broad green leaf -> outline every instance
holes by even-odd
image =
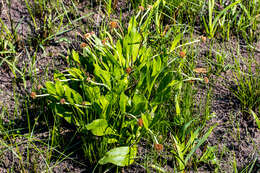
[[[152,77],[159,73],[161,69],[161,64],[162,66],[161,60],[159,56],[158,56],[154,58],[153,59],[152,66],[153,72],[152,73]]]
[[[75,78],[83,80],[85,78],[83,76],[85,75],[77,68],[72,68],[67,71]]]
[[[160,82],[159,86],[157,90],[158,93],[162,92],[163,90],[167,89],[168,85],[170,85],[173,79],[173,74],[171,73],[169,73],[165,75]]]
[[[72,56],[73,60],[80,64],[79,56],[77,52],[74,50],[72,50]]]
[[[137,58],[138,53],[140,48],[140,43],[141,45],[142,38],[140,34],[136,32],[137,33],[133,33],[131,40],[130,44],[129,42],[130,46],[129,44],[130,49],[128,53],[130,54],[131,58],[131,63],[134,64]]]
[[[123,56],[124,56],[126,61],[125,66],[128,67],[132,64],[130,64],[131,62],[131,57],[132,55],[130,51],[131,44],[130,46],[131,40],[131,39],[129,35],[128,36],[127,34],[123,40],[123,46],[122,44],[123,52]]]
[[[69,87],[70,86],[64,85],[65,94],[66,98],[66,102],[67,101],[72,104],[81,104],[83,101],[82,96],[77,92]]]
[[[56,95],[56,89],[54,84],[52,83],[54,82],[47,81],[45,84],[46,88],[48,93],[52,95]]]
[[[111,51],[111,50],[103,48],[102,52],[103,51],[104,51],[104,55],[101,55],[107,58],[106,59],[110,64],[111,68],[113,66],[121,66],[119,62],[118,63],[118,59],[114,52]]]
[[[126,112],[126,106],[128,102],[128,98],[124,93],[123,91],[120,96],[120,100],[119,103],[121,112],[124,113]]]
[[[106,97],[102,95],[101,97],[100,95],[99,103],[100,101],[100,105],[102,109],[102,116],[100,117],[105,118],[106,118],[106,114],[108,106],[109,106],[109,102]]]
[[[186,152],[190,150],[190,146],[194,145],[195,140],[197,139],[200,133],[201,129],[202,128],[198,128],[193,132],[194,131],[190,131],[190,136],[188,141],[185,145],[185,149],[182,151],[185,155],[186,153]],[[186,134],[184,138],[187,137]],[[184,139],[183,141],[185,141]]]
[[[54,108],[57,115],[65,119],[67,122],[71,124],[72,122],[72,114],[73,116],[72,112],[68,112],[62,105],[58,105],[56,104]],[[77,123],[76,125],[78,125]]]
[[[209,29],[204,16],[202,16],[203,23],[207,34],[208,32],[209,34]]]
[[[135,94],[132,101],[133,101],[134,106],[133,109],[133,114],[135,114],[136,115],[146,111],[147,109],[147,99],[145,98],[146,97],[140,94]]]
[[[107,126],[109,125],[108,124],[106,120],[104,119],[97,119],[95,120],[90,123],[86,125],[87,130],[90,130],[91,131],[93,135],[99,136],[103,136],[107,134],[112,134],[113,132],[113,130]]]
[[[159,172],[160,173],[167,173],[167,171],[163,168],[160,166],[153,164],[150,165],[151,167],[152,168]]]
[[[145,78],[146,80],[146,68],[145,66],[142,70],[141,68],[139,72],[138,70],[139,75],[138,73],[139,77],[138,75],[139,78],[138,83],[136,87],[137,88],[142,88],[142,86],[146,83]]]
[[[100,87],[97,86],[93,87],[89,86],[85,86],[86,96],[89,100],[90,99],[91,102],[94,102],[95,100],[99,100],[101,94]]]
[[[152,90],[156,84],[157,81],[160,74],[159,73],[157,74],[153,77],[152,78],[151,80],[150,78],[150,82],[147,88],[149,93],[149,99],[152,91]]]
[[[122,50],[122,46],[120,40],[118,40],[116,44],[116,53],[115,51],[116,55],[116,56],[118,60],[121,67],[126,67],[126,63],[125,65],[126,62],[125,57],[123,55]]]
[[[130,34],[132,32],[136,32],[136,28],[137,24],[135,17],[132,17],[130,20],[128,28],[128,34]]]
[[[72,91],[72,95],[75,103],[78,104],[82,104],[83,100],[81,95],[77,92],[75,90],[71,89]]]
[[[111,78],[109,71],[102,70],[100,66],[97,64],[95,64],[94,66],[95,68],[95,72],[94,70],[95,75],[96,75],[101,79],[103,83],[107,85],[111,88],[110,76]]]
[[[66,78],[63,73],[54,73],[53,77],[55,81],[58,80],[66,80]]]
[[[119,94],[123,92],[127,89],[128,85],[128,79],[126,75],[125,77],[124,77],[121,79],[116,81],[116,84],[114,88],[115,90],[114,91]]]
[[[65,91],[66,101],[70,103],[70,104],[74,104],[74,101],[72,95],[71,90],[69,86],[65,86],[64,89]]]
[[[129,23],[128,32],[128,36],[127,34],[123,40],[123,48],[125,53],[126,59],[126,67],[128,67],[135,62],[139,51],[141,42],[142,40],[142,36],[138,33],[136,28],[137,24],[136,19],[133,17],[132,17]]]
[[[127,146],[123,146],[125,147],[119,147],[112,149],[106,153],[104,157],[100,159],[98,163],[102,165],[109,163],[111,163],[118,166],[127,166],[133,163],[137,152],[135,147],[131,147],[131,148]]]
[[[170,52],[174,51],[177,45],[180,41],[182,36],[182,33],[181,33],[177,35],[174,39],[171,46]]]
[[[166,89],[161,92],[156,92],[155,98],[152,100],[152,104],[154,105],[158,105],[164,103],[170,98],[172,97],[171,90],[170,86],[169,88],[168,86],[167,89]]]
[[[149,114],[142,114],[141,119],[142,117],[143,123],[143,124],[146,130],[147,129],[148,131],[149,127],[149,118],[146,116],[149,116]]]
[[[185,123],[180,132],[181,132],[182,136],[181,134],[181,139],[184,141],[186,137],[186,133],[188,129],[192,124],[193,120],[194,121],[196,120],[194,119],[190,120],[189,122]]]
[[[58,96],[63,97],[64,93],[65,93],[64,88],[62,82],[61,82],[58,80],[57,79],[55,86],[56,92]]]
[[[151,70],[152,70],[150,66],[150,62],[147,62],[146,75],[146,85],[145,92],[146,90],[150,91],[152,87],[151,86],[152,81],[151,78]],[[149,94],[148,96],[150,96]],[[148,98],[149,100],[149,97]]]
[[[149,48],[146,48],[142,47],[139,52],[139,56],[140,55],[138,59],[136,60],[141,64],[136,67],[134,67],[138,70],[142,69],[143,67],[147,65],[146,62],[150,60],[150,58],[152,55],[152,50],[149,46]]]

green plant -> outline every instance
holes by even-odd
[[[154,143],[159,144],[156,138],[150,127],[160,120],[157,116],[158,108],[170,98],[173,88],[178,86],[182,83],[177,77],[175,72],[171,70],[171,64],[169,64],[167,58],[153,52],[151,48],[144,42],[145,38],[145,34],[138,33],[137,28],[137,23],[134,17],[130,21],[127,34],[117,41],[115,45],[111,42],[102,42],[99,38],[94,35],[88,38],[88,46],[84,47],[82,57],[73,50],[70,62],[75,65],[64,73],[55,74],[55,83],[51,82],[46,82],[46,90],[48,94],[49,105],[58,116],[62,117],[69,123],[75,127],[82,136],[83,146],[86,157],[94,163],[101,159],[98,163],[103,164],[108,162],[122,166],[131,164],[136,153],[136,145],[140,139],[141,135],[146,131],[151,135]],[[121,155],[123,162],[116,162],[112,160],[117,158],[117,152],[122,149],[126,155]],[[133,152],[128,160],[130,150]],[[122,148],[115,147],[119,145],[124,147]],[[106,154],[108,148],[112,149]],[[144,129],[140,127],[144,126]]]
[[[19,37],[17,33],[17,30],[19,26],[20,22],[15,26],[14,23],[12,16],[6,11],[5,11],[8,18],[8,22],[10,22],[10,27],[7,26],[4,20],[0,18],[0,56],[7,55],[7,56],[12,55],[15,53],[16,53],[16,42],[18,45],[19,39]],[[11,3],[10,1],[6,1],[6,8],[7,6],[9,11],[11,7]],[[2,5],[2,2],[1,3]]]
[[[161,14],[161,19],[168,22],[167,24],[180,24],[187,25],[184,27],[190,27],[192,28],[199,20],[199,16],[203,15],[205,3],[207,2],[200,0],[163,0],[159,10]]]
[[[255,112],[254,113],[251,109],[250,112],[252,115],[254,119],[255,120],[258,127],[259,130],[260,128],[260,121],[258,117]]]
[[[66,9],[62,10],[65,12],[61,13],[62,6],[64,8],[65,8],[63,4],[64,3],[59,0],[50,0],[52,1],[44,0],[35,0],[31,1],[25,0],[26,7],[29,14],[33,22],[33,35],[31,35],[31,45],[34,46],[40,46],[42,49],[44,44],[67,31],[71,29],[67,28],[70,23],[71,25],[71,21],[68,15]],[[69,24],[65,25],[63,25],[64,19],[67,17]]]
[[[114,4],[112,4],[113,2],[116,3],[116,1],[111,0],[107,0],[105,1],[106,5],[106,11],[109,17],[110,15],[111,14],[113,9],[112,8]]]
[[[181,130],[183,135],[179,137],[177,136],[173,136],[172,134],[172,138],[174,142],[174,148],[171,152],[173,153],[176,158],[178,171],[185,172],[186,169],[190,160],[195,153],[195,152],[207,139],[216,125],[211,127],[210,128],[203,137],[199,138],[201,128],[196,129],[198,130],[192,131],[194,130],[189,130],[189,126],[193,123],[191,121],[186,124],[185,124]],[[208,162],[213,159],[215,158],[213,157],[209,157],[209,154],[213,152],[209,150],[205,150],[208,151],[204,153],[200,160],[202,162]],[[188,138],[186,137],[189,136]]]
[[[240,121],[236,121],[240,112],[232,114],[232,118],[226,122],[211,136],[219,140],[219,132],[224,134],[220,139],[230,136],[230,140],[223,140],[221,145],[211,146],[206,141],[215,126],[208,127],[210,118],[215,114],[217,120],[224,118],[218,117],[220,111],[212,112],[221,105],[210,105],[219,103],[215,88],[220,81],[215,76],[221,75],[233,66],[233,76],[227,75],[228,82],[232,80],[234,85],[229,89],[240,101],[244,115],[254,119],[259,129],[259,68],[257,62],[257,53],[246,59],[252,63],[243,62],[241,57],[235,58],[235,65],[229,62],[228,49],[232,50],[234,43],[243,44],[243,53],[259,51],[258,45],[259,35],[260,3],[256,0],[249,1],[225,0],[132,0],[93,0],[89,1],[77,0],[64,1],[58,0],[27,0],[14,3],[10,0],[1,0],[0,6],[0,28],[0,167],[6,163],[4,157],[11,155],[18,162],[12,162],[7,172],[50,172],[62,162],[68,159],[94,172],[119,172],[120,167],[137,164],[133,167],[143,167],[148,172],[184,172],[215,168],[215,172],[223,170],[222,164],[226,164],[224,172],[238,172],[253,172],[258,165],[256,156],[246,165],[241,165],[239,155],[229,156],[235,148],[224,142],[232,140],[238,141],[246,139],[241,134],[244,130]],[[30,19],[21,18],[19,21],[15,20],[13,5],[21,2],[27,10],[23,11]],[[57,65],[56,55],[64,58],[67,69],[62,71]],[[21,40],[18,33],[28,25],[30,33],[26,33]],[[206,33],[211,38],[222,38],[222,44],[218,44],[216,39],[207,40],[205,36],[197,36]],[[252,155],[256,154],[258,148],[252,135],[251,143],[254,147]],[[135,14],[126,28],[127,13]],[[85,155],[84,163],[79,163],[78,155]],[[128,8],[115,8],[115,4],[121,5],[122,1]],[[67,47],[76,48],[62,55]],[[91,19],[80,20],[92,14],[96,14]],[[53,80],[48,77],[55,71]],[[217,148],[221,149],[226,146],[219,154]],[[50,52],[55,45],[55,53]],[[78,51],[78,42],[82,42]],[[40,70],[47,66],[47,71]],[[27,92],[32,92],[28,95],[22,96]],[[5,91],[11,88],[13,92]],[[44,64],[50,59],[51,63]],[[45,83],[44,87],[38,84]],[[229,130],[222,131],[223,127]],[[63,33],[71,31],[68,35]],[[137,156],[137,151],[142,153]]]
[[[256,111],[258,108],[260,104],[260,83],[259,68],[258,70],[257,68],[255,72],[252,71],[252,61],[251,63],[249,62],[247,66],[247,69],[243,69],[237,59],[235,59],[235,63],[233,73],[233,81],[235,85],[234,87],[229,87],[230,90],[240,102],[241,103],[241,107],[243,111],[247,111],[251,110]]]
[[[260,8],[260,3],[255,0],[253,1],[240,1],[242,2],[237,5],[241,8],[234,10],[233,9],[231,15],[230,13],[230,18],[233,20],[230,20],[231,27],[235,28],[236,31],[234,32],[241,34],[244,40],[248,42],[253,42],[254,40],[259,38],[259,36],[258,27],[260,22],[259,18]]]
[[[212,51],[216,54],[215,55],[213,60],[210,58],[207,59],[209,63],[210,64],[212,69],[214,69],[214,70],[216,74],[221,74],[219,73],[224,72],[226,71],[230,68],[230,64],[227,64],[225,63],[228,56],[229,55],[225,53],[227,52],[219,52],[214,50]]]
[[[15,47],[13,40],[15,40],[14,36],[15,34],[11,32],[2,20],[1,18],[0,21],[0,28],[1,26],[0,35],[0,54],[1,56],[6,55],[14,54],[16,52]]]
[[[209,38],[214,38],[215,34],[216,31],[218,27],[218,23],[221,18],[222,17],[227,13],[229,9],[230,9],[242,1],[240,0],[239,0],[229,5],[225,8],[218,14],[215,17],[215,19],[213,15],[214,13],[215,0],[209,0],[208,3],[208,23],[207,23],[205,18],[203,15],[203,19],[204,25],[206,32],[209,36]]]

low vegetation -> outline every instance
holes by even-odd
[[[1,0],[0,5],[0,120],[0,172],[7,172],[193,172],[257,172],[260,168],[259,151],[260,123],[259,119],[260,101],[260,75],[259,71],[260,53],[260,3],[256,0],[249,1],[233,0],[124,0],[93,0],[89,1],[73,0]]]

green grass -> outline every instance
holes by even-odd
[[[50,172],[60,164],[68,160],[94,171],[103,172],[107,171],[118,172],[133,164],[138,165],[148,172],[155,170],[159,172],[181,172],[198,171],[201,166],[207,166],[216,172],[222,171],[224,153],[229,155],[229,172],[252,172],[257,161],[253,159],[242,168],[238,166],[236,155],[231,152],[219,151],[218,146],[210,146],[207,140],[220,124],[209,124],[216,113],[212,112],[214,92],[222,74],[231,71],[232,75],[226,77],[222,84],[238,99],[241,116],[229,122],[236,133],[232,134],[236,141],[241,140],[239,119],[253,119],[259,129],[259,66],[256,55],[248,53],[246,60],[240,53],[241,47],[226,47],[231,40],[241,41],[248,52],[254,52],[255,43],[259,44],[260,6],[259,1],[187,0],[127,0],[127,12],[132,11],[133,16],[126,18],[122,16],[125,11],[119,9],[116,5],[119,0],[102,0],[87,2],[84,7],[86,11],[82,13],[82,2],[78,0],[69,0],[69,5],[60,0],[24,0],[25,12],[31,23],[28,36],[21,39],[19,32],[23,20],[16,22],[10,14],[12,10],[11,1],[5,0],[3,4],[8,20],[0,19],[0,69],[12,75],[12,99],[3,93],[4,84],[0,84],[0,94],[4,101],[0,103],[0,158],[5,157],[7,152],[16,160],[7,171],[12,172],[18,171],[17,164],[21,172]],[[62,58],[67,69],[61,69],[56,66],[57,56]],[[56,56],[48,49],[55,45],[61,45],[61,50]],[[39,68],[43,59],[47,59],[46,68],[39,77]],[[137,153],[143,143],[145,153]],[[99,13],[100,23],[96,22],[95,13]],[[75,156],[81,152],[81,160]],[[172,170],[165,169],[169,164]],[[229,53],[228,49],[237,49]],[[6,163],[0,161],[0,167]],[[35,157],[41,158],[41,163]],[[226,133],[230,133],[227,128]]]

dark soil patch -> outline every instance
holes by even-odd
[[[238,171],[241,171],[251,164],[256,158],[256,162],[253,171],[254,172],[260,171],[260,157],[259,153],[260,143],[260,132],[252,116],[250,115],[245,116],[241,111],[241,106],[240,102],[228,88],[230,87],[234,87],[232,81],[234,77],[231,69],[227,68],[227,69],[219,73],[219,75],[214,76],[209,76],[210,82],[209,84],[213,86],[211,112],[215,116],[210,120],[209,125],[218,124],[210,136],[207,141],[209,146],[217,146],[219,151],[218,156],[220,160],[220,172],[232,172],[234,159],[235,159],[237,165]],[[257,73],[256,69],[259,67],[259,60],[260,54],[257,50],[249,49],[242,44],[235,40],[230,40],[229,42],[216,44],[212,47],[213,62],[216,60],[217,52],[220,53],[224,52],[226,56],[225,64],[234,65],[234,58],[239,59],[244,70],[247,70],[246,63],[249,59],[253,59],[255,63],[252,64],[252,69],[253,73]],[[206,65],[204,60],[204,56],[209,56],[210,46],[202,44],[200,50],[201,59],[198,64],[205,67]],[[205,91],[199,90],[199,98]],[[255,44],[255,48],[258,46],[256,46],[260,42]],[[214,71],[218,69],[210,69]]]
[[[259,155],[260,141],[260,133],[258,129],[256,124],[251,117],[249,121],[247,118],[243,118],[243,116],[239,108],[239,102],[226,88],[221,85],[216,84],[216,87],[214,93],[214,97],[212,107],[212,111],[217,115],[212,119],[212,123],[218,123],[218,125],[213,132],[209,138],[208,141],[212,146],[217,145],[219,150],[219,154],[223,152],[222,159],[220,164],[224,172],[228,171],[232,171],[232,165],[235,157],[237,163],[237,167],[240,171],[250,164],[256,157],[257,159],[255,170],[259,169],[260,159]]]

